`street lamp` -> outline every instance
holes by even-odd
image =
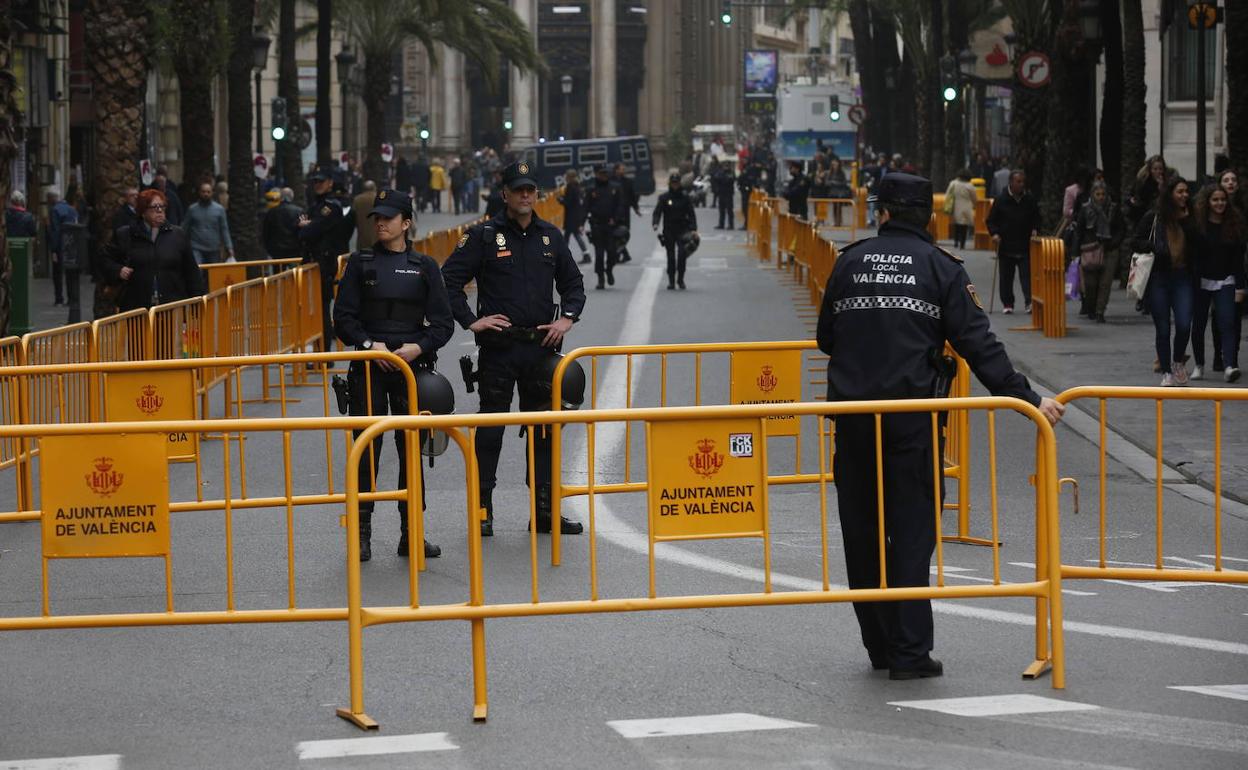
[[[340,124],[342,135],[342,152],[349,152],[348,141],[348,118],[349,114],[348,103],[349,85],[352,69],[357,60],[355,56],[348,47],[344,46],[335,57],[338,78],[341,90],[341,110],[342,116]]]
[[[560,78],[560,86],[563,97],[563,133],[565,136],[570,135],[570,97],[573,87],[573,79],[571,75],[565,74]]]
[[[263,33],[263,28],[257,27],[253,31],[253,67],[255,71],[256,127],[256,154],[263,154],[262,105],[261,89],[262,85],[262,74],[266,67],[271,39]]]

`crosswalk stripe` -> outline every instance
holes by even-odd
[[[335,758],[354,756],[368,756],[452,750],[460,748],[448,738],[448,732],[369,737],[364,738],[309,741],[300,742],[296,746],[296,754],[300,760]]]
[[[606,723],[624,738],[641,738],[709,734],[812,727],[816,725],[746,713],[728,713],[724,714],[651,719],[615,720]]]
[[[0,770],[118,770],[121,766],[121,754],[109,754],[107,755],[88,755],[72,757],[61,757],[0,761]]]
[[[1169,689],[1184,691],[1238,700],[1248,701],[1248,684],[1239,684],[1237,685],[1216,685],[1194,686],[1170,686]]]
[[[1096,705],[1067,701],[1027,694],[999,695],[888,702],[893,706],[938,712],[957,716],[974,717],[987,717],[1067,711],[1086,711],[1099,709]]]

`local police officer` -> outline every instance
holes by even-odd
[[[607,284],[614,285],[613,269],[617,262],[618,254],[614,231],[617,225],[621,225],[628,214],[627,202],[620,187],[611,183],[607,166],[603,164],[595,168],[595,181],[585,195],[585,205],[591,227],[590,239],[595,248],[595,271],[597,275],[597,289],[604,289],[604,277]]]
[[[334,329],[345,345],[363,350],[388,349],[418,370],[432,368],[437,352],[453,336],[454,324],[447,292],[437,263],[429,256],[411,251],[408,240],[413,230],[411,200],[406,193],[383,189],[377,193],[371,213],[377,238],[373,248],[352,254],[347,263],[333,310]],[[368,415],[371,397],[372,414],[410,414],[406,380],[393,364],[383,362],[369,363],[366,379],[364,361],[352,362],[348,375],[351,415]],[[371,492],[383,444],[380,434],[358,469],[360,492]],[[371,559],[370,537],[373,501],[360,501],[361,562]],[[407,487],[405,432],[394,431],[399,466],[398,487]],[[407,504],[403,499],[398,504],[400,516],[399,556],[409,556]],[[441,549],[425,540],[425,556],[439,557]],[[421,411],[430,411],[423,387],[417,395]],[[422,511],[424,506],[424,487],[422,479]]]
[[[305,263],[314,262],[320,269],[323,330],[321,345],[322,351],[328,351],[332,348],[333,326],[330,305],[333,298],[333,288],[337,273],[337,256],[346,251],[345,244],[341,244],[340,233],[344,218],[343,207],[337,198],[332,195],[333,181],[327,172],[316,167],[307,178],[313,193],[307,213],[298,218],[299,237]]]
[[[585,297],[582,275],[558,228],[532,212],[538,189],[527,162],[512,163],[503,172],[504,211],[489,221],[472,227],[462,238],[443,270],[455,320],[474,333],[479,347],[480,412],[484,413],[509,412],[514,390],[519,385],[521,411],[547,408],[550,391],[548,362],[584,309]],[[476,444],[482,504],[488,515],[481,528],[483,536],[493,535],[493,493],[504,428],[480,428]],[[537,531],[549,533],[552,523],[551,500],[551,461],[549,432],[539,428],[534,435],[534,475],[537,485]],[[477,312],[470,309],[463,286],[475,278],[477,286]],[[580,534],[582,524],[562,518],[561,533]],[[552,287],[559,295],[561,306],[557,308],[552,298]],[[545,380],[545,400],[541,381]]]
[[[678,284],[682,291],[686,288],[684,280],[688,250],[687,233],[696,232],[697,225],[696,216],[692,202],[684,192],[679,174],[672,174],[669,178],[669,190],[660,196],[654,210],[652,221],[653,228],[658,231],[661,220],[662,224],[661,240],[666,250],[667,260],[668,289],[672,291]]]
[[[994,395],[1019,397],[1037,407],[1054,424],[1065,408],[1051,399],[1042,399],[1015,369],[995,335],[960,259],[936,246],[926,230],[932,207],[932,189],[929,180],[898,172],[881,180],[874,198],[883,212],[878,236],[845,247],[828,282],[818,322],[818,347],[829,356],[827,401],[921,398],[936,396],[948,374],[942,353],[947,340]],[[879,538],[884,536],[888,587],[928,586],[930,558],[938,535],[934,521],[933,452],[931,418],[928,413],[883,415],[884,533],[878,532],[875,422],[872,414],[837,416],[834,468],[850,588],[879,588]],[[863,641],[875,669],[889,668],[891,680],[940,676],[944,667],[929,655],[934,643],[930,601],[854,603]]]

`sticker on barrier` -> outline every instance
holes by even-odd
[[[729,404],[789,404],[801,401],[802,351],[798,350],[772,351],[735,351],[731,353]],[[767,432],[769,436],[798,436],[800,431],[799,420],[793,415],[769,417]]]
[[[764,432],[761,420],[753,418],[714,420],[692,420],[654,423],[649,426],[649,494],[652,540],[670,540],[727,537],[764,536],[766,529],[766,486]]]
[[[42,551],[45,558],[74,557],[135,557],[168,556],[170,549],[168,468],[162,448],[165,438],[160,434],[118,435],[103,443],[98,435],[44,437],[40,442],[41,460]]]
[[[195,389],[192,369],[163,371],[112,372],[107,375],[105,401],[107,422],[192,420],[196,418],[194,405]],[[194,461],[198,451],[198,433],[175,432],[167,434],[165,449],[167,459],[175,461]]]

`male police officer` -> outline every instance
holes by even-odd
[[[505,210],[489,221],[472,227],[462,238],[443,270],[455,320],[474,333],[479,347],[480,412],[509,412],[514,389],[519,385],[521,411],[545,408],[540,380],[546,377],[545,399],[549,399],[549,372],[545,365],[583,310],[585,297],[582,275],[558,228],[533,214],[537,188],[528,164],[522,161],[504,168],[502,182]],[[504,428],[480,428],[476,445],[482,503],[488,514],[480,529],[485,536],[493,535],[493,493]],[[537,531],[549,533],[552,523],[551,500],[551,456],[549,432],[539,428],[534,436],[534,477],[537,482]],[[474,278],[477,284],[477,313],[470,309],[463,287]],[[562,534],[580,534],[582,524],[561,518]],[[558,309],[552,299],[552,287],[557,290],[562,304]]]
[[[344,344],[361,350],[388,349],[416,368],[432,368],[437,352],[451,337],[455,329],[447,292],[438,266],[432,257],[411,251],[408,240],[413,228],[411,201],[407,193],[384,189],[377,193],[371,213],[377,238],[373,248],[353,253],[347,263],[333,310],[334,329]],[[366,378],[364,361],[352,362],[348,375],[351,415],[361,415],[373,414],[409,414],[406,380],[393,364],[385,362],[369,363]],[[380,460],[382,436],[378,434],[367,457],[358,467],[359,490],[370,493]],[[373,501],[360,501],[360,561],[371,559],[370,537]],[[399,461],[398,487],[407,487],[405,432],[393,432]],[[399,556],[407,557],[410,551],[406,500],[399,501],[400,520]],[[441,549],[425,540],[425,556],[439,557]],[[422,479],[422,511],[424,506],[424,487]],[[418,405],[427,410],[422,400]]]
[[[628,214],[627,202],[620,187],[611,183],[607,166],[603,164],[595,168],[595,182],[586,193],[585,200],[586,210],[591,227],[590,239],[595,248],[595,271],[597,275],[597,289],[604,289],[604,277],[607,284],[614,286],[613,269],[617,262],[618,254],[614,234],[615,227],[621,224]]]
[[[678,284],[682,291],[686,288],[684,280],[688,250],[685,240],[685,234],[697,230],[696,216],[692,202],[684,192],[679,174],[672,174],[669,178],[669,190],[660,196],[654,210],[652,221],[653,228],[658,231],[661,220],[663,226],[661,238],[666,251],[667,259],[668,290],[673,290]]]
[[[840,255],[826,289],[817,327],[818,348],[829,355],[827,401],[922,398],[938,395],[946,340],[994,395],[1019,397],[1037,407],[1052,424],[1059,419],[1065,407],[1035,393],[1014,367],[994,334],[960,259],[934,245],[925,228],[931,216],[932,190],[929,180],[899,173],[886,176],[877,186],[874,198],[882,212],[879,236],[847,246]],[[932,427],[929,413],[883,415],[884,533],[878,532],[875,422],[872,414],[837,416],[834,468],[850,588],[879,587],[879,538],[884,536],[888,587],[928,586],[930,558],[935,544],[933,464]],[[889,668],[891,680],[940,676],[944,667],[929,655],[934,643],[930,601],[854,603],[863,641],[875,669]]]
[[[339,233],[344,215],[340,202],[332,194],[333,180],[324,170],[317,168],[312,171],[307,178],[313,192],[308,211],[298,218],[299,237],[303,250],[303,262],[316,262],[320,269],[323,330],[321,351],[328,351],[332,348],[333,326],[330,305],[333,298],[333,288],[337,273],[337,256],[345,251],[344,245],[340,243]]]

